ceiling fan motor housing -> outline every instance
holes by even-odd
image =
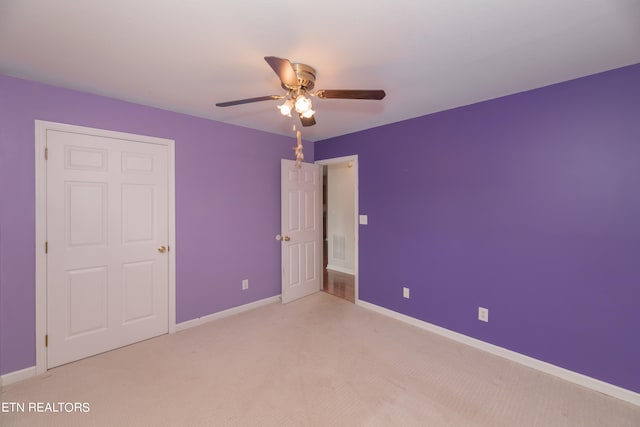
[[[289,90],[302,89],[309,91],[313,89],[315,85],[316,72],[314,68],[305,64],[295,63],[291,63],[292,66],[296,74],[298,81],[298,87],[292,87],[283,83],[280,85],[285,89]]]

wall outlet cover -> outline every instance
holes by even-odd
[[[478,309],[478,319],[485,322],[489,322],[489,312],[488,308],[480,307]]]
[[[248,279],[243,279],[242,282],[242,290],[247,290],[249,286],[249,282]]]
[[[403,297],[407,299],[411,298],[410,297],[410,289],[407,287],[403,287]]]

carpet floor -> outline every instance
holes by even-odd
[[[22,404],[26,408],[0,413],[0,426],[466,426],[640,426],[640,407],[624,402],[389,318],[325,293],[318,293],[286,305],[272,304],[173,334],[159,337],[52,369],[43,375],[3,387],[0,400],[5,404]],[[68,411],[70,404],[79,404],[78,410]]]

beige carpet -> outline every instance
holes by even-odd
[[[168,336],[164,336],[57,368],[42,376],[4,387],[1,402],[87,402],[89,413],[27,413],[0,413],[0,426],[425,426],[640,426],[640,408],[505,360],[388,318],[324,293],[319,293],[287,305],[273,304]]]

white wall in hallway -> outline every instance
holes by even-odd
[[[327,176],[327,219],[328,269],[339,271],[350,274],[355,274],[355,208],[354,203],[355,179],[353,162],[328,165]]]

